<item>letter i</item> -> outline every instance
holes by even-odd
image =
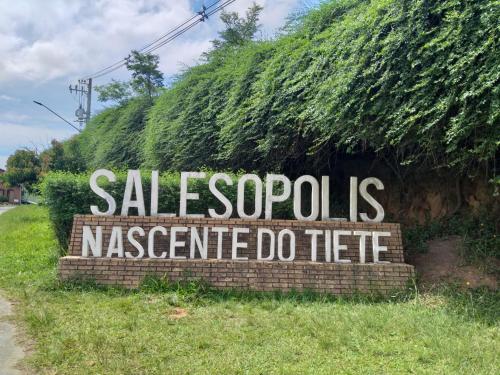
[[[350,221],[353,222],[357,222],[358,210],[358,178],[356,177],[351,177],[350,180]]]

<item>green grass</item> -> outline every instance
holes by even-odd
[[[55,270],[58,250],[45,209],[40,207],[20,207],[0,216],[0,288],[10,297],[18,301],[18,318],[35,341],[35,351],[27,360],[29,365],[42,374],[349,374],[497,374],[499,369],[498,350],[500,345],[498,313],[500,309],[499,294],[481,290],[467,292],[446,288],[431,293],[421,294],[416,290],[384,301],[366,297],[339,299],[311,294],[268,294],[228,292],[217,292],[199,284],[184,286],[167,285],[159,280],[151,280],[137,292],[113,288],[100,288],[91,284],[62,284],[57,282]],[[179,307],[187,310],[188,316],[177,320],[169,316]]]

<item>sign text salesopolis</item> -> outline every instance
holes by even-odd
[[[190,184],[194,179],[207,179],[205,172],[182,172],[180,178],[180,197],[178,214],[158,211],[159,183],[159,171],[151,171],[150,202],[145,202],[140,170],[129,170],[121,207],[121,216],[128,216],[131,208],[141,216],[146,216],[146,203],[151,216],[165,217],[229,219],[236,216],[242,219],[237,227],[229,228],[218,225],[197,228],[189,225],[178,224],[169,228],[159,225],[150,229],[148,234],[141,226],[131,227],[125,234],[121,226],[114,226],[108,238],[103,238],[103,228],[87,226],[82,227],[82,255],[95,257],[158,258],[184,259],[189,258],[207,259],[209,238],[215,239],[218,250],[223,248],[222,241],[231,241],[231,260],[245,260],[249,258],[240,256],[241,249],[255,248],[257,260],[271,260],[294,261],[296,250],[295,232],[291,229],[281,229],[277,234],[268,228],[265,221],[254,231],[254,243],[250,243],[250,229],[245,226],[245,220],[273,219],[273,205],[292,199],[295,219],[303,221],[347,221],[347,218],[330,218],[330,203],[329,176],[322,176],[320,180],[310,175],[301,176],[293,182],[284,175],[268,174],[264,180],[254,174],[246,174],[238,177],[236,202],[231,202],[217,186],[221,184],[233,185],[233,179],[226,173],[214,173],[208,180],[208,189],[224,208],[219,211],[209,207],[207,212],[189,213],[189,203],[199,199],[199,192],[194,191]],[[336,230],[333,225],[331,230],[305,229],[304,234],[310,237],[309,247],[312,261],[316,261],[318,242],[324,241],[325,260],[346,264],[352,260],[342,258],[342,251],[348,250],[344,237],[355,236],[359,241],[359,261],[364,264],[367,245],[371,247],[374,262],[380,262],[379,254],[388,248],[381,244],[381,237],[390,237],[392,233],[374,230],[371,226],[363,230]],[[381,191],[385,187],[379,179],[371,177],[358,181],[358,177],[350,177],[350,221],[355,222],[359,219],[363,222],[372,223],[383,222],[384,208],[367,190],[371,186]],[[102,216],[115,215],[117,208],[116,199],[98,183],[98,179],[105,178],[111,183],[116,181],[116,176],[111,170],[99,169],[90,176],[90,188],[107,202],[107,209],[103,212],[94,204],[90,208],[93,215]],[[366,213],[358,211],[358,201],[360,197],[372,207],[375,213],[372,218]],[[302,202],[303,188],[307,185],[310,205],[304,214]],[[168,247],[156,248],[159,236],[169,236]],[[253,194],[253,208],[245,207],[246,194]],[[223,259],[222,250],[217,252],[216,258]],[[252,192],[246,188],[253,184]],[[126,251],[131,245],[134,251]],[[102,248],[106,242],[107,249]]]

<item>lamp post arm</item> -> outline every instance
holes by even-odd
[[[67,120],[65,119],[54,111],[42,103],[37,101],[33,100],[34,103],[41,106],[45,108],[59,118],[65,122],[76,130],[81,133],[81,130],[79,129]]]

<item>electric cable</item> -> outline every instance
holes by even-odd
[[[217,0],[209,6],[203,6],[202,10],[189,19],[158,38],[154,41],[141,48],[139,52],[146,54],[150,53],[167,44],[183,34],[212,15],[218,12],[237,0],[227,0],[223,2],[223,0]],[[130,56],[121,60],[88,76],[86,79],[92,78],[93,79],[101,77],[119,69],[126,65]],[[214,9],[215,6],[222,2],[221,4]]]

